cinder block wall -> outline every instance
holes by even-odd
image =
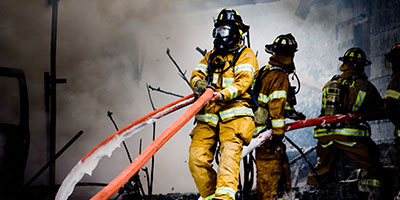
[[[370,80],[376,87],[383,97],[391,75],[391,70],[385,67],[384,54],[388,52],[391,46],[400,41],[400,0],[353,0],[351,1],[339,1],[337,4],[337,15],[338,13],[337,28],[338,50],[344,52],[349,48],[353,46],[361,47],[367,54],[373,65],[366,68],[366,72]],[[391,141],[393,137],[393,125],[387,120],[378,120],[370,123],[372,131],[372,138],[378,143]]]

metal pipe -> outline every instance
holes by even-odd
[[[207,54],[207,50],[206,49],[204,50],[200,49],[202,48],[196,47],[196,50],[201,54],[204,56]]]
[[[150,179],[149,181],[149,177],[147,178],[148,182],[148,193],[149,199],[152,195],[153,184],[154,176],[154,169],[155,159],[153,155],[151,159]],[[147,85],[147,89],[150,102],[153,110],[156,110],[156,108],[154,105],[154,103],[151,96],[150,89],[155,90],[150,86],[152,85]],[[152,140],[153,141],[155,140],[156,128],[156,124],[154,121],[153,125]],[[157,88],[159,89],[155,91],[161,91],[165,93],[167,92],[160,90],[160,88]],[[148,172],[146,167],[146,173],[148,177]],[[171,94],[173,93],[169,93],[167,94]]]
[[[184,96],[180,95],[170,92],[165,91],[160,89],[160,87],[156,88],[155,88],[150,85],[148,85],[146,84],[149,90],[150,89],[154,91],[157,91],[162,93],[174,96],[181,98]],[[152,103],[153,110],[155,110],[154,106]]]
[[[53,162],[50,163],[49,178],[49,185],[54,187],[55,181],[56,169],[55,160],[50,159],[55,156],[56,148],[56,82],[57,84],[56,75],[56,60],[57,38],[57,34],[58,12],[58,4],[59,0],[51,0],[52,6],[52,16],[51,39],[51,44],[50,55],[51,53],[50,62],[50,101],[50,116],[49,147],[49,155],[48,159]]]
[[[285,135],[286,136],[284,136],[287,141],[297,150],[309,166],[311,171],[313,175],[317,181],[318,183],[319,181],[320,180],[318,175],[317,172],[316,172],[314,167],[303,152],[299,146],[297,145]]]
[[[119,131],[119,129],[116,124],[116,123],[113,118],[112,115],[113,113],[111,111],[107,111],[107,116],[109,117],[113,124],[116,130]],[[126,141],[121,142],[123,143],[124,148],[126,152],[130,163],[132,163],[132,159],[130,155],[130,153],[125,142]]]
[[[290,159],[289,164],[293,164],[294,163],[298,160],[302,158],[302,155],[300,154],[298,155],[291,160]],[[315,146],[313,147],[312,147],[308,149],[303,153],[306,155],[307,155],[312,152],[316,149],[316,146]]]
[[[186,71],[185,72],[184,74],[178,65],[175,61],[170,54],[170,50],[171,49],[167,48],[166,52],[169,57],[177,68],[180,74],[178,74],[182,77],[181,78],[185,80],[185,81],[189,86],[190,88],[190,84],[188,80],[185,75]]]
[[[83,132],[81,129],[72,139],[65,144],[57,154],[53,157],[37,172],[28,182],[24,184],[24,187],[26,187],[28,186],[36,180],[51,164],[55,162],[55,161],[60,155],[64,153],[64,151],[68,149],[83,133]],[[51,184],[50,186],[52,186]]]

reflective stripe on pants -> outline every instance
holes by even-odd
[[[242,152],[243,144],[249,144],[251,140],[255,126],[251,117],[241,117],[225,122],[218,122],[219,134],[216,129],[203,122],[199,122],[193,130],[191,134],[192,139],[189,151],[189,168],[201,196],[205,198],[215,193],[216,188],[232,188],[236,194],[238,182],[239,170],[239,163]],[[218,139],[219,137],[220,144],[220,150],[221,154],[217,172],[216,173],[212,167],[212,163]],[[222,196],[229,199],[225,194],[216,194],[215,198]]]

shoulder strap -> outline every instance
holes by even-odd
[[[207,68],[208,74],[206,78],[207,82],[210,84],[212,83],[213,74],[215,69],[212,69],[212,67],[210,65],[215,56],[215,52],[212,52],[209,57],[207,64]],[[228,69],[234,66],[242,53],[245,48],[246,50],[246,46],[244,45],[237,50],[232,61],[232,62],[229,67],[222,71],[221,74],[225,73]]]
[[[211,63],[215,56],[215,51],[212,51],[209,56],[207,62],[207,72],[208,74],[205,79],[208,83],[209,84],[211,84],[214,70],[211,66]]]
[[[230,68],[235,66],[236,64],[236,63],[244,50],[245,48],[246,50],[246,46],[244,45],[242,46],[237,50],[233,59],[232,62],[229,67],[222,71],[221,74],[222,74],[228,70]]]
[[[262,81],[266,76],[268,73],[274,70],[278,70],[283,72],[287,74],[286,70],[284,68],[277,66],[267,67],[269,66],[263,66],[259,71],[258,75],[257,75],[253,90],[255,95],[257,99],[259,95],[261,89]]]
[[[347,86],[348,87],[353,85],[355,81],[356,80],[362,77],[358,75],[354,75],[349,78],[338,78],[335,80],[339,80],[343,86]]]
[[[278,70],[283,72],[287,74],[289,73],[283,68],[279,66],[273,66],[269,68],[268,67],[268,71]]]

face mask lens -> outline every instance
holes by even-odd
[[[229,36],[231,31],[231,27],[226,25],[222,26],[220,26],[215,28],[214,37],[215,39],[219,34],[220,36],[221,37],[225,37]]]

